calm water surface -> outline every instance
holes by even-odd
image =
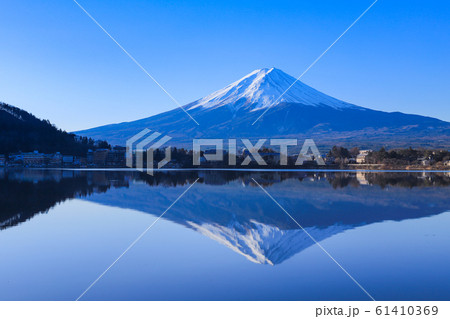
[[[150,176],[136,172],[116,171],[27,170],[17,171],[0,169],[0,300],[74,300],[196,179],[201,178],[110,271],[84,296],[82,300],[368,300],[368,296],[253,182],[253,177],[377,300],[450,300],[450,173],[276,172],[172,171]]]

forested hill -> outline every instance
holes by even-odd
[[[92,139],[78,137],[74,134],[69,133],[57,128],[47,120],[42,120],[23,110],[5,103],[0,102],[0,154],[8,154],[18,152],[30,152],[36,150],[45,153],[50,153],[61,152],[62,154],[81,155],[85,155],[88,149],[94,149],[98,147],[107,147],[107,142],[97,142]]]

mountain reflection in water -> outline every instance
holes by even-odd
[[[183,225],[219,242],[253,262],[272,265],[279,264],[313,244],[311,239],[257,187],[252,178],[267,189],[306,230],[318,241],[352,228],[388,220],[401,220],[431,216],[450,210],[449,189],[450,173],[374,172],[325,172],[303,171],[299,172],[277,171],[252,172],[236,171],[173,171],[159,172],[152,176],[132,171],[33,170],[0,170],[0,229],[6,229],[27,221],[37,214],[45,213],[58,203],[75,198],[79,198],[105,205],[132,209],[158,216],[167,208],[167,198],[171,196],[175,198],[181,193],[180,187],[185,187],[199,178],[198,184],[165,215],[164,219]]]

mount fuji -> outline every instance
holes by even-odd
[[[313,138],[318,146],[326,147],[336,145],[367,147],[431,147],[446,148],[450,147],[450,123],[434,118],[397,112],[382,112],[354,105],[334,98],[318,91],[276,68],[265,68],[256,70],[222,89],[182,107],[201,125],[198,125],[179,108],[140,120],[98,127],[74,133],[96,139],[106,140],[113,145],[124,145],[126,140],[145,128],[157,131],[172,137],[171,144],[190,147],[192,138]],[[252,125],[265,111],[267,113]]]
[[[188,110],[193,110],[197,108],[210,109],[219,108],[225,106],[235,112],[242,109],[251,112],[269,108],[274,104],[283,103],[294,103],[312,106],[327,105],[337,109],[341,108],[356,107],[349,104],[333,98],[322,93],[304,84],[280,70],[273,68],[255,70],[241,79],[189,105]]]

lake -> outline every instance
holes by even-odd
[[[176,170],[159,172],[152,176],[129,170],[0,170],[0,300],[76,300],[152,223],[156,222],[132,248],[82,296],[81,300],[370,300],[368,293],[376,300],[450,300],[450,172],[276,171],[204,171]],[[184,195],[158,220],[159,216],[185,191]]]

